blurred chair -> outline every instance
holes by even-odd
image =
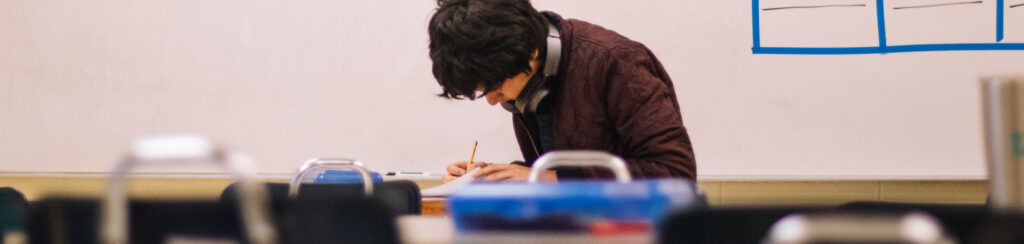
[[[27,200],[21,192],[9,187],[0,187],[0,243],[4,243],[7,240],[16,241],[24,238],[24,233],[27,217],[30,209]]]
[[[703,210],[677,212],[663,222],[659,231],[659,243],[770,243],[769,231],[774,224],[788,215],[799,213],[805,216],[842,215],[854,218],[866,216],[903,216],[915,212],[928,214],[934,219],[933,223],[944,233],[946,238],[953,243],[985,243],[1024,243],[1024,215],[1014,212],[995,211],[979,205],[923,204],[871,202],[852,202],[836,207],[746,207],[714,208]]]
[[[415,183],[406,180],[378,182],[376,178],[358,161],[346,159],[325,159],[315,158],[307,161],[301,166],[288,184],[280,183],[267,183],[272,202],[279,204],[286,201],[289,196],[299,196],[316,195],[346,197],[359,197],[366,196],[380,200],[396,214],[410,214],[417,215],[421,213],[422,207],[422,200],[419,187]],[[329,183],[316,183],[315,179],[319,178],[326,173],[332,173],[336,175],[343,170],[357,173],[357,177],[349,177],[347,181],[333,181]],[[237,185],[232,183],[221,193],[221,201],[233,202]]]
[[[376,198],[354,197],[348,195],[330,194],[302,194],[291,202],[284,212],[274,212],[278,218],[283,240],[288,240],[288,243],[338,243],[395,244],[399,242],[395,215],[388,206]]]
[[[106,195],[103,199],[46,198],[34,206],[30,222],[30,243],[99,243],[110,244],[133,243],[156,243],[184,241],[207,242],[231,241],[260,244],[279,243],[277,231],[267,209],[267,194],[260,184],[255,182],[251,160],[246,155],[221,149],[204,137],[195,135],[163,135],[143,137],[134,144],[130,154],[115,166],[108,183]],[[228,169],[244,186],[238,194],[246,201],[238,201],[238,206],[228,206],[212,201],[131,201],[127,195],[128,173],[140,165],[166,165],[179,167],[195,163],[214,164]]]
[[[322,243],[329,240],[345,240],[345,243],[397,243],[397,232],[395,225],[396,214],[418,214],[421,208],[420,203],[419,188],[411,181],[398,181],[374,183],[373,177],[357,161],[337,159],[326,160],[312,159],[304,164],[293,178],[290,184],[280,183],[266,183],[270,198],[272,214],[282,228],[282,238],[298,243]],[[303,184],[307,177],[315,178],[321,173],[340,169],[350,169],[359,173],[358,177],[350,178],[357,183],[315,183],[311,180]],[[220,203],[227,205],[232,205],[237,202],[239,183],[232,183],[221,193]]]
[[[771,226],[778,220],[792,213],[812,211],[817,211],[822,208],[784,207],[739,207],[735,208],[714,208],[690,211],[682,211],[674,213],[665,219],[661,224],[658,234],[659,243],[758,243],[763,240]]]
[[[373,193],[372,197],[380,201],[392,212],[399,215],[408,214],[416,215],[420,213],[422,208],[419,188],[415,183],[408,181],[387,181],[374,184]],[[342,197],[362,197],[364,189],[362,188],[362,184],[347,184],[332,183],[328,184],[307,184],[300,188],[298,196],[319,195],[328,195]],[[266,183],[271,199],[271,207],[275,212],[281,210],[281,207],[286,206],[289,198],[288,190],[290,186],[286,183]],[[234,183],[225,188],[220,197],[220,201],[227,203],[236,202],[237,183]]]
[[[283,243],[398,243],[393,213],[382,203],[372,198],[359,197],[355,198],[319,195],[303,196],[293,200],[270,203],[265,185],[255,182],[248,157],[214,148],[203,138],[187,137],[152,138],[136,143],[133,153],[117,167],[110,181],[107,198],[101,199],[46,198],[33,207],[29,223],[29,243],[247,243],[260,244]],[[217,162],[232,169],[240,182],[232,194],[236,201],[148,201],[127,199],[126,174],[137,164],[177,164],[194,161]]]
[[[842,243],[879,244],[906,243],[911,244],[950,244],[954,243],[952,239],[948,237],[936,219],[929,214],[918,211],[899,213],[869,213],[853,211],[829,211],[825,212],[792,213],[775,222],[762,243],[767,244],[809,244]]]
[[[1024,243],[1024,231],[1019,230],[1024,227],[1024,216],[1015,212],[998,211],[982,204],[940,204],[859,201],[842,204],[838,209],[872,213],[895,213],[915,211],[920,211],[928,213],[936,217],[946,231],[961,243]]]

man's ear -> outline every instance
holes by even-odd
[[[535,49],[532,54],[532,58],[529,63],[531,68],[531,75],[537,72],[537,70],[541,62],[538,58],[539,56],[539,51]]]
[[[538,59],[539,55],[539,51],[538,50],[534,50],[532,54],[532,58],[529,62],[530,70],[528,75],[532,75],[536,73],[540,64],[540,60]]]

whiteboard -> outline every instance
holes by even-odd
[[[426,23],[435,6],[432,0],[339,1],[199,0],[173,1],[144,0],[120,1],[0,0],[0,172],[108,172],[136,138],[146,134],[187,132],[204,134],[231,148],[254,156],[260,173],[292,173],[305,159],[316,157],[349,157],[365,162],[373,171],[442,171],[446,164],[467,159],[474,139],[480,142],[475,159],[497,163],[521,159],[507,112],[482,101],[450,101],[439,98],[440,88],[431,76],[427,48]],[[754,15],[759,12],[762,47],[859,47],[877,45],[876,20],[842,8],[787,9],[793,16],[770,16],[752,6],[785,5],[820,4],[826,1],[742,1],[650,0],[629,2],[610,0],[534,0],[537,8],[601,25],[647,45],[658,56],[674,81],[684,120],[693,142],[700,179],[975,179],[985,178],[978,77],[987,75],[1024,74],[1024,51],[944,51],[833,55],[754,54]],[[907,18],[888,32],[893,46],[934,41],[956,43],[996,42],[972,33],[945,32],[899,33],[918,24],[958,25],[996,16],[986,11],[966,11],[943,20],[925,20],[930,10],[924,10],[921,19]],[[1024,36],[1024,7],[1008,8],[1022,0],[999,0],[1006,6],[1003,43],[1020,42]],[[207,172],[199,168],[150,169],[154,172]],[[829,30],[840,37],[808,35],[806,30]],[[875,4],[883,1],[837,1],[833,4]],[[807,22],[807,16],[836,16],[841,18]],[[794,18],[803,18],[802,27],[785,27]],[[933,8],[936,12],[955,11],[960,7]]]

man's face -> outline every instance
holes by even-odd
[[[485,96],[490,105],[494,105],[516,99],[528,82],[537,71],[539,65],[538,56],[538,52],[534,50],[533,58],[530,62],[531,71],[522,73],[505,80],[499,88],[493,91],[486,93]]]

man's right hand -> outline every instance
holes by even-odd
[[[467,170],[467,161],[459,161],[461,162],[456,162],[448,165],[446,169],[446,173],[443,177],[443,182],[446,183],[451,181],[463,175],[467,172],[473,170],[471,169],[480,168],[485,166],[489,163],[477,161],[470,165]]]

